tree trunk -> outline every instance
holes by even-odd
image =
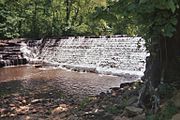
[[[166,84],[170,85],[174,83],[177,85],[180,85],[176,83],[178,82],[179,82],[180,76],[180,72],[179,74],[180,68],[180,21],[180,9],[178,12],[178,17],[177,15],[178,22],[176,28],[176,32],[172,38],[168,38],[162,37],[160,38],[157,45],[153,45],[152,47],[153,47],[152,51],[150,51],[151,55],[147,58],[146,62],[146,70],[143,79],[145,82],[144,86],[143,87],[140,92],[139,103],[141,106],[148,109],[151,108],[151,112],[156,112],[158,109],[159,104],[160,100],[158,93],[157,95],[158,88],[160,84]],[[155,53],[155,55],[153,54],[151,53]]]
[[[71,8],[72,0],[65,0],[66,6],[66,24],[69,25],[69,21],[71,12]]]
[[[178,10],[178,14],[177,18],[178,22],[176,27],[176,31],[173,37],[172,38],[167,40],[166,42],[167,48],[166,47],[167,51],[167,68],[165,72],[165,82],[169,84],[177,82],[179,82],[180,76],[179,72],[180,70],[180,58],[179,60],[180,56],[180,33],[179,35],[180,31],[180,10]]]
[[[33,36],[35,38],[39,37],[38,36],[37,29],[37,3],[35,0],[34,5],[34,10],[32,20],[32,34],[34,34],[30,36]]]

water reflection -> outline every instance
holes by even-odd
[[[104,75],[100,75],[93,73],[81,73],[75,72],[59,69],[39,69],[32,66],[23,66],[19,67],[14,67],[0,68],[0,82],[14,80],[23,80],[27,82],[25,83],[31,84],[31,85],[32,89],[33,87],[37,87],[36,84],[37,83],[33,84],[31,83],[34,83],[33,81],[44,81],[42,80],[50,81],[47,83],[54,87],[65,90],[72,94],[77,94],[75,93],[82,94],[86,93],[89,94],[96,94],[101,92],[105,92],[111,87],[115,87],[119,86],[121,82],[127,81],[127,78],[123,77],[117,77]]]

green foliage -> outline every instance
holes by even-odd
[[[139,4],[139,7],[141,7],[141,9],[137,9],[137,13],[141,14],[140,15],[139,19],[143,19],[141,20],[140,20],[144,25],[149,27],[149,30],[147,27],[149,33],[145,33],[150,35],[147,36],[149,37],[151,36],[151,38],[153,37],[158,38],[156,37],[163,35],[161,36],[168,37],[172,37],[176,30],[175,26],[176,28],[177,20],[175,10],[179,9],[178,8],[178,4],[176,0],[159,0],[153,1],[141,0]],[[146,7],[148,8],[146,11]]]
[[[165,108],[164,106],[161,111],[159,113],[155,114],[151,114],[147,115],[147,118],[145,119],[150,120],[171,120],[172,116],[178,112],[178,109],[174,106],[173,102],[169,101],[167,104],[166,106],[165,104]]]
[[[122,110],[117,107],[118,106],[110,105],[112,106],[108,106],[105,110],[107,112],[112,114],[116,114],[120,112]]]
[[[64,35],[77,35],[94,34],[90,28],[92,23],[90,18],[90,14],[94,12],[95,8],[101,6],[106,6],[106,0],[95,1],[93,0],[20,0],[14,1],[4,0],[0,0],[0,37],[3,38],[26,37],[33,37],[37,38],[42,37],[56,37]]]
[[[17,37],[19,36],[17,27],[18,25],[19,20],[20,22],[20,19],[17,15],[16,17],[17,13],[16,12],[10,11],[8,10],[13,8],[10,7],[12,7],[10,3],[8,6],[4,3],[5,4],[1,4],[3,3],[1,0],[0,4],[1,8],[0,6],[0,36],[4,38],[10,38]]]
[[[177,12],[179,9],[179,0],[121,0],[117,1],[107,0],[20,0],[14,1],[4,0],[0,0],[0,37],[3,38],[26,37],[38,37],[70,35],[102,35],[121,34],[125,34],[134,36],[138,35],[143,36],[147,41],[147,45],[150,39],[157,39],[158,36],[171,37],[173,36],[176,30],[177,18]]]
[[[109,1],[109,6],[105,8],[97,9],[96,8],[96,13],[95,17],[99,19],[104,19],[107,23],[108,25],[112,27],[113,31],[113,33],[123,34],[144,36],[146,39],[153,38],[157,39],[157,37],[162,36],[167,37],[171,37],[173,36],[175,31],[176,31],[177,18],[177,12],[176,12],[179,8],[179,4],[178,0],[132,0],[124,1],[120,0],[118,1]],[[111,16],[110,18],[109,20],[109,16]],[[114,21],[112,24],[112,20]]]
[[[88,98],[84,98],[81,102],[80,100],[79,107],[79,109],[85,109],[87,105],[88,105],[91,100],[91,99],[87,97]]]
[[[177,113],[177,109],[172,102],[169,102],[165,107],[165,109],[161,111],[161,112],[158,119],[161,120],[167,120],[171,119],[173,115]]]
[[[158,92],[161,98],[163,99],[164,98],[169,98],[167,99],[171,98],[175,89],[172,85],[166,84],[160,84],[158,88],[159,89]]]

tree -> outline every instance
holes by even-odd
[[[33,38],[48,37],[56,37],[66,35],[90,35],[94,34],[92,28],[93,30],[92,24],[96,24],[93,22],[91,22],[90,16],[94,11],[97,6],[101,6],[105,4],[104,0],[100,0],[100,2],[98,2],[94,0],[18,0],[14,1],[4,0],[0,0],[0,20],[1,18],[0,25],[0,37],[3,38],[27,37]],[[101,24],[97,24],[97,25],[102,26]]]
[[[14,5],[18,4],[16,2],[12,3],[7,1],[3,1],[1,0],[0,3],[0,36],[3,38],[8,38],[17,37],[19,36],[18,29],[18,24],[20,20],[20,19],[17,15],[17,13],[13,10],[15,9]]]
[[[152,111],[156,111],[158,107],[159,99],[158,95],[157,95],[159,87],[163,84],[170,84],[177,81],[179,74],[180,69],[179,67],[179,62],[177,59],[180,53],[180,35],[178,34],[180,31],[180,8],[179,10],[180,0],[120,0],[118,1],[109,1],[109,5],[102,11],[108,11],[109,14],[113,15],[118,19],[115,21],[115,25],[120,26],[125,26],[125,29],[122,31],[126,34],[129,34],[128,30],[129,26],[134,31],[133,34],[139,35],[145,38],[147,48],[150,53],[150,57],[147,58],[147,65],[144,79],[145,83],[140,96],[141,105],[145,107],[152,108]],[[113,29],[118,30],[113,24]]]

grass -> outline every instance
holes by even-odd
[[[116,106],[111,105],[113,106],[109,106],[104,110],[107,112],[112,114],[116,114],[120,112],[122,110],[118,108],[120,107]]]
[[[84,98],[81,102],[80,100],[79,106],[80,111],[81,110],[86,108],[86,107],[89,103],[91,100],[89,97]]]

